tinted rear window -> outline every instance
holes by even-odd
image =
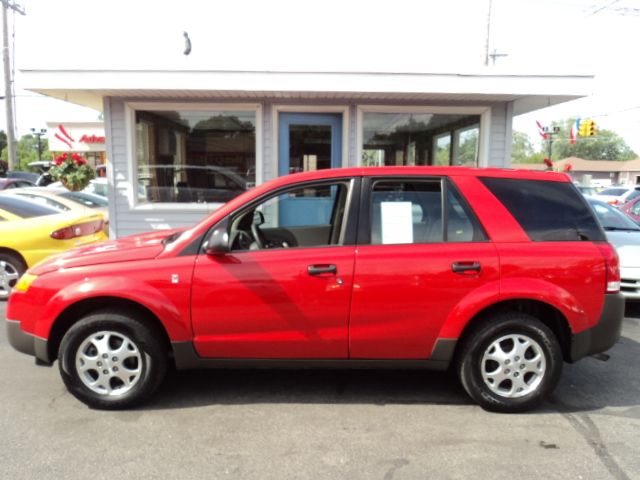
[[[604,234],[598,225],[593,213],[582,196],[571,184],[567,183],[528,180],[493,178],[484,177],[479,179],[507,208],[533,241],[577,241],[581,240],[600,241],[605,241]]]
[[[40,204],[35,203],[32,201],[17,197],[7,195],[5,196],[0,196],[0,208],[1,208],[13,214],[22,218],[28,218],[62,213],[58,209]]]

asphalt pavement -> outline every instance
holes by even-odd
[[[416,371],[212,371],[172,372],[149,405],[133,411],[109,412],[90,410],[65,391],[56,367],[36,367],[32,358],[14,351],[8,344],[4,327],[0,329],[0,472],[1,479],[247,479],[480,479],[484,478],[555,479],[640,479],[640,308],[632,308],[625,320],[622,339],[609,353],[611,358],[605,362],[591,358],[565,366],[561,383],[549,402],[532,414],[504,415],[485,412],[470,401],[454,378],[447,373]],[[5,303],[0,303],[0,321],[4,321]]]

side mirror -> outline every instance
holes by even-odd
[[[218,223],[208,235],[207,239],[203,246],[204,250],[207,255],[224,255],[230,251],[228,228],[228,219],[226,218],[219,223]]]
[[[265,223],[264,215],[261,211],[255,210],[253,214],[253,225],[259,226]]]

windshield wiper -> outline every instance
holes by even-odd
[[[603,227],[605,231],[640,231],[640,228],[620,227],[609,226],[605,226]]]

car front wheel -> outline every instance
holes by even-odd
[[[485,409],[504,413],[525,411],[536,407],[553,391],[560,377],[563,359],[560,345],[554,333],[545,325],[533,316],[521,313],[506,313],[487,320],[475,327],[465,339],[458,357],[458,374],[461,382],[468,394]]]
[[[59,367],[62,378],[69,391],[77,398],[92,408],[105,409],[122,409],[137,405],[148,399],[158,387],[164,377],[167,366],[167,355],[158,332],[134,316],[117,312],[98,312],[90,315],[80,320],[70,328],[63,338],[59,350]]]

